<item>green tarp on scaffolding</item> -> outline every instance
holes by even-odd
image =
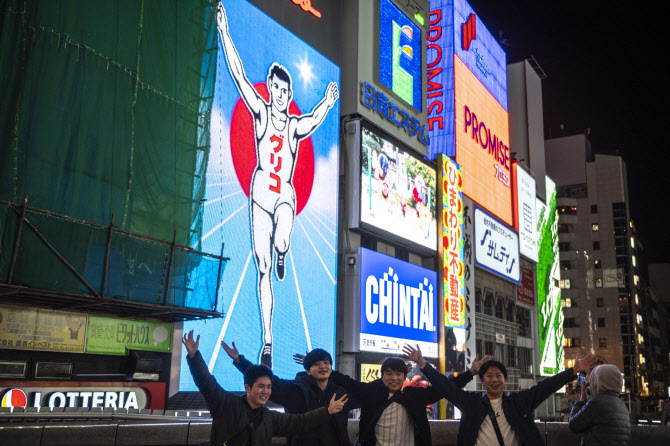
[[[196,0],[13,0],[0,3],[0,200],[22,204],[25,192],[29,192],[29,206],[107,226],[115,215],[114,228],[164,241],[198,249],[202,225],[200,209],[209,149],[209,122],[214,88],[217,44],[215,2]],[[141,266],[158,273],[136,280],[148,289],[136,293],[151,302],[161,294],[168,257],[165,246],[115,235],[110,256],[110,281],[108,295],[134,299],[132,293],[124,292],[119,281]],[[76,268],[93,283],[104,263],[106,233],[81,223],[28,214],[39,230],[50,234]],[[87,290],[70,278],[53,256],[34,258],[45,250],[25,229],[12,283],[72,292]],[[15,232],[17,213],[6,208],[0,216],[0,281],[5,278]],[[175,251],[175,274],[181,273],[186,281],[212,282],[208,277],[188,277],[205,258],[183,251]],[[218,267],[207,268],[216,280]],[[171,303],[188,305],[188,297]],[[212,308],[209,303],[200,302],[195,306]],[[193,290],[192,283],[183,283],[184,287]]]

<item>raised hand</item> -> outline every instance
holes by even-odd
[[[182,337],[182,342],[188,351],[189,357],[193,358],[198,350],[199,346],[199,342],[200,334],[194,341],[193,334],[193,329],[186,334]]]
[[[479,359],[479,355],[477,355],[471,366],[470,371],[471,372],[473,376],[478,374],[479,371],[482,365],[486,362],[492,358],[492,357],[493,356],[489,355],[484,356],[480,361]]]
[[[337,85],[335,82],[332,82],[328,85],[326,93],[326,98],[327,104],[329,108],[333,106],[335,102],[338,98],[339,97],[339,93]]]
[[[295,363],[301,365],[301,367],[304,363],[304,360],[306,355],[302,355],[302,354],[297,353],[293,355],[293,359]]]
[[[581,386],[580,399],[581,402],[586,402],[588,398],[588,389],[589,385],[587,382],[583,382]]]
[[[235,342],[232,342],[232,348],[229,346],[223,341],[221,341],[221,345],[224,350],[228,355],[235,363],[238,363],[240,359],[240,356],[238,351],[235,345]]]
[[[576,374],[590,370],[594,368],[597,364],[597,359],[595,355],[591,354],[581,359],[579,357],[578,353],[574,361],[573,370],[575,374]]]
[[[348,394],[344,394],[341,398],[336,400],[335,398],[335,394],[332,395],[328,409],[329,414],[334,414],[340,412],[344,407],[344,406],[348,400],[347,395]]]
[[[403,348],[403,352],[408,359],[415,362],[422,368],[425,366],[426,362],[422,355],[422,354],[418,345],[417,344],[416,349],[407,343]]]

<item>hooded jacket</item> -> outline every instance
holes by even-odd
[[[616,366],[609,364],[604,364],[593,369],[590,376],[589,387],[593,396],[587,402],[577,401],[572,408],[569,420],[569,428],[576,433],[583,433],[581,442],[582,446],[605,445],[610,446],[629,445],[631,431],[629,413],[624,403],[619,397],[623,384],[621,373]]]
[[[263,406],[255,410],[249,405],[245,396],[240,396],[224,390],[210,373],[199,350],[192,359],[187,354],[187,362],[195,383],[205,400],[212,417],[212,426],[210,434],[210,446],[221,446],[228,440],[227,446],[247,446],[246,439],[250,440],[248,444],[252,446],[266,446],[272,443],[272,436],[289,436],[309,431],[321,425],[329,422],[330,418],[327,407],[322,407],[316,410],[300,415],[288,414],[270,410]],[[255,426],[248,435],[235,436],[246,427],[253,420]],[[231,441],[231,437],[236,437]]]
[[[292,414],[301,414],[322,407],[328,407],[333,394],[337,400],[347,392],[329,380],[325,390],[321,390],[314,379],[305,372],[299,372],[292,381],[274,376],[272,380],[272,393],[270,397],[271,401],[284,407],[285,411]],[[336,414],[331,415],[330,421],[311,431],[292,436],[287,438],[287,445],[294,446],[349,446],[350,442],[347,429],[348,417],[348,411],[359,407],[355,400],[348,395],[348,400],[343,410]],[[253,364],[241,355],[238,363],[233,363],[238,370],[243,373]]]

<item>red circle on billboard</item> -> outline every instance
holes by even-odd
[[[249,197],[252,175],[257,165],[255,136],[253,118],[241,98],[237,100],[232,116],[230,128],[230,138],[231,152],[234,168],[239,182],[245,194]],[[314,179],[314,154],[312,141],[310,136],[299,142],[297,158],[292,180],[296,198],[296,216],[302,211],[310,197]],[[258,83],[253,86],[265,101],[269,101],[269,94],[265,83]],[[291,101],[288,111],[289,116],[298,116],[302,114],[295,102]]]
[[[7,407],[11,408],[16,407],[27,407],[27,397],[25,393],[21,389],[15,388],[7,391],[2,399],[2,403],[0,407]]]

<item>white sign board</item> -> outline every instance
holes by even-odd
[[[477,265],[509,280],[520,283],[519,237],[516,232],[503,223],[480,208],[475,206],[475,222],[474,226],[475,232],[475,261]]]
[[[516,172],[517,174],[518,207],[519,229],[519,244],[520,254],[536,262],[538,261],[538,243],[536,213],[535,207],[536,199],[536,183],[534,178],[523,169],[517,166]]]

